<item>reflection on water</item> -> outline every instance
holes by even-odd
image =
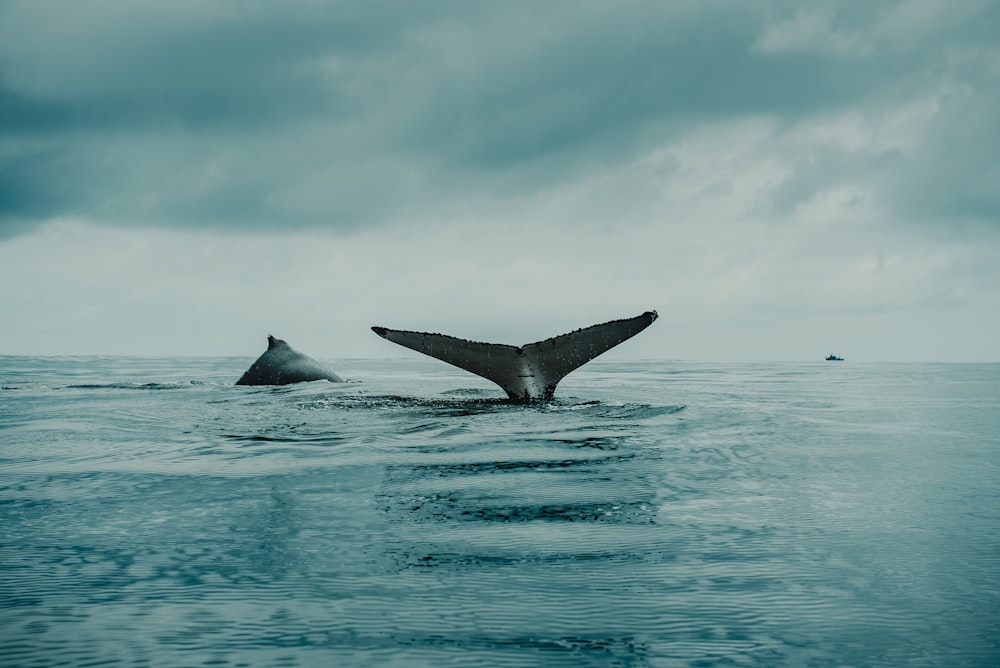
[[[355,362],[356,382],[263,388],[233,387],[245,360],[0,359],[0,652],[6,665],[378,665],[432,666],[994,665],[1000,654],[995,611],[1000,593],[998,471],[1000,372],[992,366],[706,365],[661,363],[595,363],[567,377],[555,402],[514,406],[470,376],[429,363]]]

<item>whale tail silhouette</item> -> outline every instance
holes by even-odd
[[[636,317],[611,321],[576,330],[569,333],[521,346],[476,342],[440,334],[398,330],[377,326],[371,328],[374,332],[385,339],[443,361],[485,378],[499,385],[512,400],[551,399],[557,385],[567,374],[615,346],[636,335],[654,322],[659,315],[654,311],[648,311]]]

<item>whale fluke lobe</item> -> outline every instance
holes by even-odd
[[[286,341],[268,335],[268,348],[251,366],[235,384],[240,385],[281,385],[318,380],[328,380],[332,382],[343,382],[341,378],[325,365],[291,347]]]
[[[441,360],[487,379],[499,385],[512,400],[551,399],[560,380],[575,369],[642,331],[658,318],[656,311],[648,311],[638,316],[599,324],[519,347],[502,344],[475,342],[441,334],[396,330],[379,326],[371,327],[374,332],[385,339]]]

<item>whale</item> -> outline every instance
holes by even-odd
[[[325,365],[293,348],[285,341],[268,334],[268,348],[237,381],[235,385],[283,385],[308,381],[323,380],[334,382],[344,381]]]
[[[647,311],[638,316],[606,322],[579,329],[572,332],[521,346],[471,341],[442,334],[401,330],[378,326],[371,327],[377,335],[389,341],[435,358],[487,379],[500,386],[512,401],[547,401],[553,399],[556,385],[572,371],[644,330],[658,318],[657,311]]]

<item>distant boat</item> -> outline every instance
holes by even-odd
[[[838,356],[833,354],[830,354],[829,356],[824,359],[827,361],[844,361],[844,358]]]

